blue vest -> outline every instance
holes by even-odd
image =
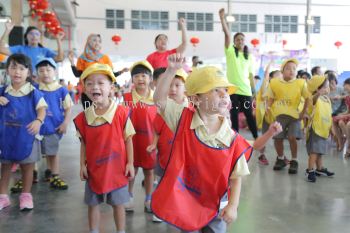
[[[20,97],[15,97],[8,94],[4,92],[7,86],[0,88],[1,97],[2,96],[6,97],[10,102],[4,106],[0,106],[0,158],[5,160],[18,161],[24,160],[26,158],[31,155],[34,139],[35,141],[35,135],[28,134],[27,125],[36,119],[37,115],[36,110],[36,106],[41,98],[44,96],[37,89],[33,89],[28,95]]]
[[[43,135],[48,135],[57,133],[57,132],[56,128],[60,126],[64,120],[64,113],[63,102],[65,98],[68,93],[68,91],[65,87],[61,87],[54,91],[50,91],[40,90],[44,95],[44,98],[48,106],[46,113],[45,121],[40,130],[40,134]]]

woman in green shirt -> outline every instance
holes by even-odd
[[[230,113],[233,128],[238,132],[239,131],[238,118],[239,112],[243,112],[246,118],[250,130],[254,138],[258,138],[256,122],[252,112],[252,92],[255,92],[254,79],[253,81],[254,73],[254,64],[253,57],[249,54],[248,49],[244,42],[245,37],[243,33],[236,33],[233,38],[234,45],[231,47],[230,34],[227,23],[225,19],[225,12],[223,8],[219,12],[220,19],[225,36],[225,50],[227,70],[227,77],[229,82],[237,86],[238,88],[237,92],[230,96],[232,106]]]

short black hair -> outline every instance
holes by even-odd
[[[313,76],[316,74],[317,74],[317,69],[320,69],[322,67],[318,66],[314,66],[311,70],[312,77]]]
[[[50,66],[55,70],[57,68],[55,67],[49,62],[44,60],[45,61],[39,62],[41,63],[36,64],[36,69],[39,69],[40,67],[44,67],[49,65]]]
[[[344,86],[345,84],[350,85],[350,78],[347,78],[344,82]]]
[[[151,77],[152,77],[152,73],[151,70],[150,70],[146,67],[140,64],[141,65],[137,65],[132,69],[131,74],[131,76],[133,76],[137,74],[142,73],[149,75]]]
[[[158,68],[154,70],[153,75],[153,80],[156,81],[158,80],[159,76],[165,72],[166,71],[166,67],[160,67],[162,68]]]
[[[307,79],[311,79],[311,76],[308,72],[304,71],[305,72],[301,73],[300,77],[301,79],[304,74],[307,78]]]
[[[271,71],[269,74],[269,77],[272,78],[274,77],[272,76],[276,75],[274,74],[281,71],[277,70],[273,70],[275,71]]]
[[[337,85],[338,83],[337,77],[333,72],[329,72],[326,76],[328,78],[329,82],[334,81],[335,81]]]

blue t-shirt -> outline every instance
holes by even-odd
[[[50,49],[43,47],[38,47],[40,46],[34,47],[33,47],[25,45],[15,45],[17,46],[13,46],[9,47],[11,54],[19,53],[27,56],[30,57],[32,64],[32,69],[33,73],[36,73],[35,65],[39,60],[40,59],[44,57],[49,57],[53,58],[57,56],[57,53]]]

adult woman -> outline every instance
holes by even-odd
[[[32,72],[35,72],[35,66],[38,60],[43,57],[49,57],[53,58],[57,63],[63,60],[64,56],[62,48],[62,40],[65,34],[61,33],[56,36],[57,43],[57,53],[50,49],[42,46],[40,42],[41,33],[37,27],[31,26],[28,27],[24,35],[25,45],[18,45],[14,46],[6,47],[5,40],[9,35],[14,26],[14,24],[10,22],[7,22],[5,31],[0,40],[0,53],[8,55],[19,53],[23,54],[31,58],[32,66]]]
[[[234,36],[234,44],[235,45],[231,46],[230,37],[230,32],[227,25],[225,18],[225,12],[223,8],[219,12],[220,19],[225,36],[225,50],[227,70],[227,75],[228,81],[238,87],[238,91],[234,94],[230,96],[232,104],[232,107],[230,111],[231,119],[233,128],[237,131],[239,130],[238,117],[238,113],[242,111],[245,116],[250,130],[254,138],[258,138],[256,122],[253,116],[252,111],[252,90],[255,94],[255,89],[253,77],[254,75],[254,65],[252,56],[248,52],[248,47],[244,43],[245,36],[241,33],[236,33]]]

